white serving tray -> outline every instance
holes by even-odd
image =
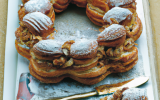
[[[5,58],[4,78],[3,96],[3,100],[11,100],[16,99],[16,97],[18,89],[19,78],[21,73],[24,72],[29,72],[28,68],[24,67],[23,66],[23,65],[25,62],[23,62],[25,58],[19,59],[18,56],[17,52],[15,48],[15,35],[14,33],[16,29],[19,26],[18,13],[17,13],[19,8],[20,0],[8,0],[8,11],[7,30],[6,41]],[[150,70],[148,52],[147,42],[146,35],[146,28],[144,18],[143,7],[142,0],[137,0],[138,2],[137,9],[138,14],[142,21],[143,25],[143,32],[141,36],[138,40],[137,43],[139,44],[138,48],[142,55],[143,61],[144,71],[146,76],[150,76]],[[152,84],[151,80],[149,80],[149,82],[142,87],[140,88],[147,88],[147,92],[149,100],[154,100]],[[22,65],[22,66],[22,67],[17,67],[18,64]]]

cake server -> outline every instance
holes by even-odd
[[[70,95],[72,96],[65,97],[61,97],[57,98],[45,99],[48,100],[68,100],[79,99],[88,97],[96,95],[100,95],[109,94],[114,92],[119,89],[126,87],[131,88],[137,87],[145,83],[149,80],[149,77],[141,76],[142,77],[138,77],[127,81],[121,82],[123,83],[112,84],[108,84],[99,86],[95,88],[95,91],[90,92],[82,94]]]

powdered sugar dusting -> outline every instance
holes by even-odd
[[[31,26],[39,32],[41,31],[39,30],[45,30],[43,29],[47,30],[48,29],[47,26],[51,26],[53,24],[50,18],[44,14],[40,12],[32,12],[34,13],[30,13],[26,15],[23,17],[23,21]]]
[[[76,40],[74,44],[71,45],[70,55],[71,54],[75,55],[74,54],[82,55],[92,53],[90,52],[95,51],[98,46],[98,42],[95,40],[87,39],[83,38],[85,39],[80,39]]]
[[[122,100],[146,100],[144,99],[146,98],[141,96],[146,96],[146,92],[145,89],[131,88],[132,89],[128,89],[123,92],[123,95]]]
[[[146,90],[145,89],[131,88],[126,90],[122,93],[122,98],[118,98],[117,100],[146,100],[145,97],[147,97],[146,92]],[[111,100],[115,99],[114,96],[115,95],[111,95],[107,97],[107,100]]]
[[[136,0],[110,0],[110,5],[112,6],[116,6],[117,7],[122,5],[129,4],[135,1]]]
[[[114,98],[113,95],[111,95],[107,97],[107,100],[112,100]]]
[[[115,7],[113,8],[106,13],[105,14],[103,18],[103,19],[105,22],[109,22],[111,25],[112,21],[111,22],[110,18],[114,18],[116,21],[120,22],[124,20],[125,20],[128,15],[132,15],[132,12],[129,10],[125,8]]]
[[[36,44],[35,44],[33,48],[39,49],[38,50],[43,52],[55,54],[56,53],[62,53],[61,47],[63,44],[64,43],[59,41],[53,40],[43,40],[41,41]]]
[[[96,40],[101,41],[103,41],[117,39],[119,37],[121,37],[125,35],[126,34],[125,29],[122,25],[114,24],[113,24],[107,28],[98,35],[98,39]]]
[[[24,8],[25,6],[25,10],[28,14],[29,11],[29,13],[34,12],[41,12],[45,14],[46,11],[50,10],[50,9],[52,6],[50,2],[48,1],[50,0],[32,0],[28,1],[26,4],[25,2]]]
[[[74,40],[83,38],[92,39],[90,38],[95,39],[97,39],[97,35],[100,33],[99,30],[100,27],[92,23],[88,17],[86,15],[86,9],[78,7],[74,5],[70,5],[72,6],[68,6],[68,8],[64,11],[62,12],[64,13],[56,14],[55,19],[56,19],[54,23],[54,26],[56,30],[54,37],[55,39],[60,40],[68,41],[69,40]]]

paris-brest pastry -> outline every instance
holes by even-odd
[[[15,32],[16,39],[15,42],[16,48],[19,54],[31,61],[29,65],[30,74],[42,82],[47,83],[57,83],[61,81],[67,77],[71,78],[79,82],[84,84],[91,85],[95,84],[101,81],[110,74],[113,73],[125,72],[133,68],[136,64],[138,60],[138,50],[135,42],[140,36],[142,32],[142,25],[141,21],[136,12],[136,4],[135,0],[49,0],[22,0],[23,3],[20,8],[18,12],[19,19],[20,21],[19,26]],[[99,33],[96,39],[90,39],[82,38],[70,39],[63,41],[60,39],[54,39],[54,33],[56,30],[54,27],[55,17],[55,13],[59,13],[64,11],[70,4],[74,4],[79,7],[86,8],[86,14],[91,21],[96,25],[101,26]]]

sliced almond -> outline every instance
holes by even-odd
[[[69,67],[73,65],[73,58],[70,58],[69,61],[68,61],[64,64],[62,68],[64,68]]]
[[[69,55],[69,50],[65,49],[62,49],[63,53],[67,56]]]

